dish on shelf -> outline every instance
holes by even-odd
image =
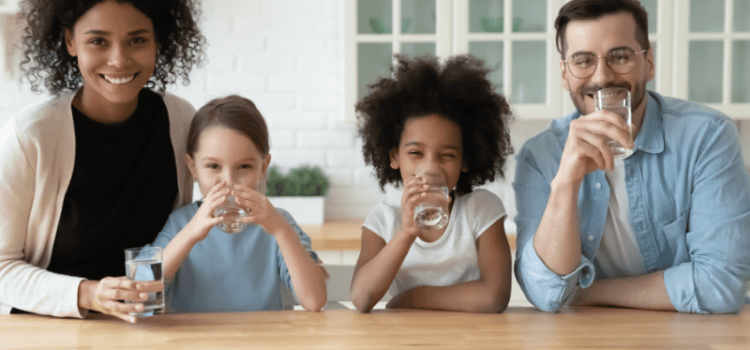
[[[378,17],[369,17],[368,22],[373,32],[379,34],[390,34],[392,31],[392,21],[388,20]],[[411,18],[407,18],[402,20],[402,32],[406,32],[410,26],[411,22]]]

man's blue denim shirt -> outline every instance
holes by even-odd
[[[634,155],[624,160],[631,224],[648,272],[664,270],[664,280],[671,303],[678,311],[696,313],[732,313],[742,308],[750,274],[750,176],[744,166],[738,132],[733,121],[720,112],[701,105],[648,92],[647,108],[641,129],[635,141]],[[602,237],[611,189],[601,169],[587,175],[581,185],[578,201],[580,236],[582,250],[581,265],[566,277],[555,274],[541,261],[531,243],[546,207],[552,180],[557,172],[571,121],[581,115],[576,112],[569,116],[554,120],[548,129],[528,141],[516,156],[517,164],[514,186],[518,214],[515,219],[518,229],[515,275],[528,300],[541,310],[557,311],[578,288],[588,288],[594,280],[608,277],[596,271],[593,263]]]

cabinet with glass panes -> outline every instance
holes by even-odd
[[[560,56],[556,49],[553,23],[559,9],[566,1],[562,0],[344,0],[345,16],[346,107],[347,119],[354,120],[353,104],[367,93],[367,85],[375,82],[378,77],[390,75],[389,67],[395,52],[409,55],[434,54],[442,58],[457,54],[468,53],[484,59],[494,70],[490,75],[498,90],[508,98],[517,119],[552,119],[569,113],[574,109],[569,95],[562,87],[559,68]],[[671,96],[701,102],[718,109],[737,119],[750,119],[750,0],[640,0],[649,14],[649,36],[655,56],[656,75],[647,88]]]

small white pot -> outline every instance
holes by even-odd
[[[304,197],[281,196],[277,197],[268,197],[272,204],[277,208],[281,208],[286,210],[290,213],[297,223],[301,225],[306,224],[323,224],[324,220],[324,197]]]

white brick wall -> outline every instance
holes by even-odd
[[[202,27],[209,43],[207,65],[192,72],[190,86],[170,86],[170,91],[187,99],[198,108],[210,99],[232,93],[240,94],[253,100],[266,118],[271,129],[272,163],[287,167],[306,163],[322,166],[333,181],[326,206],[326,218],[362,218],[377,203],[387,198],[390,202],[400,202],[399,192],[389,187],[386,194],[381,193],[369,167],[365,166],[361,153],[361,143],[357,138],[355,125],[344,121],[343,98],[342,0],[204,0]],[[30,92],[28,86],[0,80],[0,124],[4,124],[19,109],[44,97]],[[510,219],[516,214],[511,183],[514,171],[512,158],[506,168],[507,180],[486,186],[505,202]],[[513,144],[518,150],[523,142],[544,128],[548,122],[518,122],[511,126]],[[750,154],[750,122],[744,122],[741,129],[745,154]]]

